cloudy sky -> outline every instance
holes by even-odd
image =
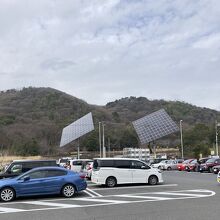
[[[220,110],[220,0],[214,0],[36,0],[0,0],[0,91],[14,88],[18,89],[30,86],[38,87],[42,86],[55,88],[82,99],[92,104],[105,104],[110,101],[128,96],[142,96],[152,99],[178,100],[188,102],[200,106]]]

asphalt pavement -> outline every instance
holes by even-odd
[[[50,197],[35,197],[18,199],[10,203],[0,203],[0,219],[3,220],[30,220],[62,220],[126,220],[155,220],[159,219],[166,220],[184,220],[188,219],[192,220],[196,219],[201,220],[214,220],[219,219],[220,213],[219,209],[220,197],[220,186],[216,181],[216,175],[207,173],[191,173],[175,171],[163,171],[164,183],[156,186],[151,186],[143,184],[129,185],[123,185],[113,188],[109,188],[95,185],[88,181],[88,189],[73,198],[69,199],[56,196]]]

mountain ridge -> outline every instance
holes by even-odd
[[[29,87],[18,90],[14,89],[0,92],[0,145],[3,151],[13,154],[25,155],[34,154],[52,154],[60,150],[58,147],[60,139],[62,128],[76,120],[89,112],[93,113],[96,130],[82,138],[82,144],[85,150],[98,150],[98,121],[105,121],[106,127],[106,137],[111,140],[111,148],[116,149],[120,149],[124,147],[138,146],[139,144],[137,136],[130,122],[160,109],[164,108],[177,124],[180,120],[184,120],[184,128],[187,130],[191,129],[195,124],[203,124],[212,128],[214,121],[220,119],[220,112],[212,109],[201,107],[178,101],[150,100],[144,97],[134,97],[134,96],[122,98],[108,103],[104,106],[98,105],[92,105],[83,100],[58,90],[51,88],[40,87],[40,88]],[[162,146],[175,146],[179,145],[179,139],[178,134],[174,134],[162,139],[157,142]]]

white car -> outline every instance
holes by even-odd
[[[155,185],[163,182],[161,171],[157,169],[151,167],[145,163],[141,161],[136,159],[126,158],[97,158],[99,159],[94,159],[93,166],[92,176],[91,179],[93,183],[100,184],[104,184],[109,187],[113,187],[117,185],[117,184],[140,183],[147,183],[151,185]]]
[[[179,161],[177,160],[170,160],[168,161],[164,164],[161,165],[160,169],[165,170],[169,170],[167,171],[172,170],[178,170],[178,165]]]
[[[219,170],[217,177],[217,182],[220,183],[220,172]]]
[[[160,168],[167,163],[168,163],[169,160],[163,160],[159,163],[154,164],[150,165],[154,168],[162,169]]]
[[[76,159],[72,160],[68,160],[70,161],[71,170],[76,171],[74,172],[79,172],[83,171],[86,166],[86,165],[88,162],[92,162],[92,160],[90,159]]]
[[[64,157],[59,159],[58,158],[57,164],[59,164],[59,166],[64,167],[67,162],[73,158],[69,157]]]
[[[86,178],[90,180],[91,180],[93,166],[93,162],[89,161],[85,163],[87,164],[86,165],[83,169],[82,167],[82,173],[83,171],[86,175]]]

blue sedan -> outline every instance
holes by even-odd
[[[5,202],[9,202],[18,197],[24,196],[45,195],[56,194],[60,194],[68,198],[73,197],[75,193],[86,189],[87,185],[86,180],[85,182],[84,176],[80,176],[79,174],[67,169],[58,167],[43,167],[39,168],[35,168],[15,178],[7,179],[0,180],[0,199]]]

